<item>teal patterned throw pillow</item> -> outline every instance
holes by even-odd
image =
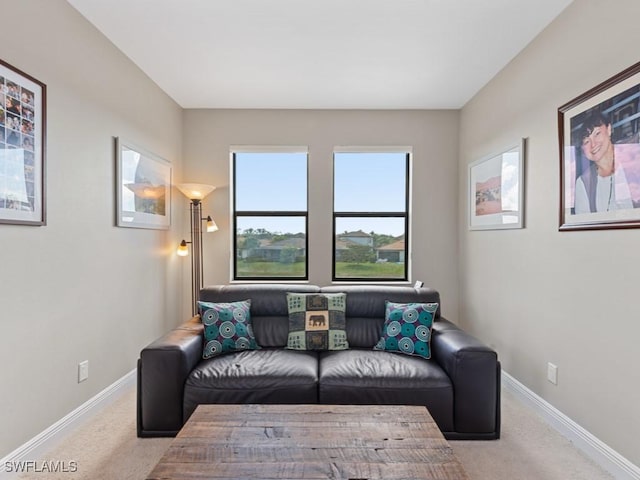
[[[287,348],[295,350],[344,350],[350,348],[347,340],[345,315],[346,309],[346,293],[328,294],[307,294],[287,293],[287,297],[289,320],[289,328]]]
[[[438,307],[438,303],[409,303],[405,304],[386,301],[385,318],[381,337],[374,349],[420,356],[426,359],[431,357],[430,343],[433,320]]]
[[[259,349],[253,333],[250,311],[251,300],[247,300],[229,303],[223,303],[197,302],[201,320],[204,326],[204,339],[203,358],[206,359],[230,352]]]

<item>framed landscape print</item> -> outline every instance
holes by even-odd
[[[524,161],[525,139],[521,139],[518,143],[497,154],[475,161],[469,165],[469,229],[474,230],[511,229],[523,228],[524,224],[523,220],[524,214],[523,208],[524,190]]]
[[[640,62],[591,89],[558,109],[558,122],[560,153],[560,211],[559,230],[609,229],[614,228],[640,228]]]
[[[0,223],[31,225],[46,225],[45,202],[46,86],[38,80],[0,60]]]
[[[170,225],[171,195],[171,164],[165,160],[120,138],[116,138],[116,146],[117,158],[116,165],[117,193],[117,213],[116,226],[127,227],[157,229],[168,229]]]

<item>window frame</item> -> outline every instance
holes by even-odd
[[[231,265],[232,281],[239,282],[249,281],[264,282],[299,281],[309,281],[309,156],[308,147],[304,146],[230,146],[231,174],[231,209],[232,227],[231,231],[232,253]],[[238,211],[236,207],[237,198],[236,191],[237,170],[236,165],[236,155],[244,153],[300,153],[305,155],[306,183],[306,210],[257,210],[244,210]],[[238,219],[243,217],[304,217],[305,235],[305,255],[304,276],[238,276],[238,244],[237,240],[238,230]]]
[[[410,231],[411,181],[412,147],[386,147],[336,147],[333,151],[333,174],[332,227],[333,231],[332,240],[332,282],[362,282],[389,283],[408,282],[410,278]],[[336,154],[343,153],[360,153],[364,154],[395,153],[405,153],[405,193],[404,212],[393,212],[349,211],[339,212],[335,210]],[[405,256],[403,276],[394,278],[386,277],[336,277],[336,264],[337,218],[404,218]]]

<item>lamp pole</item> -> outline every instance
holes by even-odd
[[[212,186],[200,184],[180,184],[176,186],[190,201],[190,227],[191,242],[182,241],[178,250],[178,255],[183,256],[188,255],[187,243],[191,243],[192,247],[192,256],[191,260],[192,272],[191,284],[192,290],[192,317],[198,313],[198,305],[199,293],[203,286],[203,253],[202,230],[202,221],[207,220],[207,231],[214,231],[218,229],[211,217],[202,218],[202,200],[216,188]]]
[[[192,199],[190,204],[191,222],[192,262],[192,317],[198,313],[197,303],[200,291],[203,286],[203,260],[202,237],[202,230],[201,226],[202,218],[202,205],[200,200],[196,199]]]

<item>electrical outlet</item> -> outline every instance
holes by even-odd
[[[89,371],[89,363],[87,359],[86,361],[80,362],[78,365],[78,383],[80,383],[88,379]]]
[[[559,384],[558,383],[558,367],[552,363],[548,363],[547,377],[548,381],[555,385]]]

